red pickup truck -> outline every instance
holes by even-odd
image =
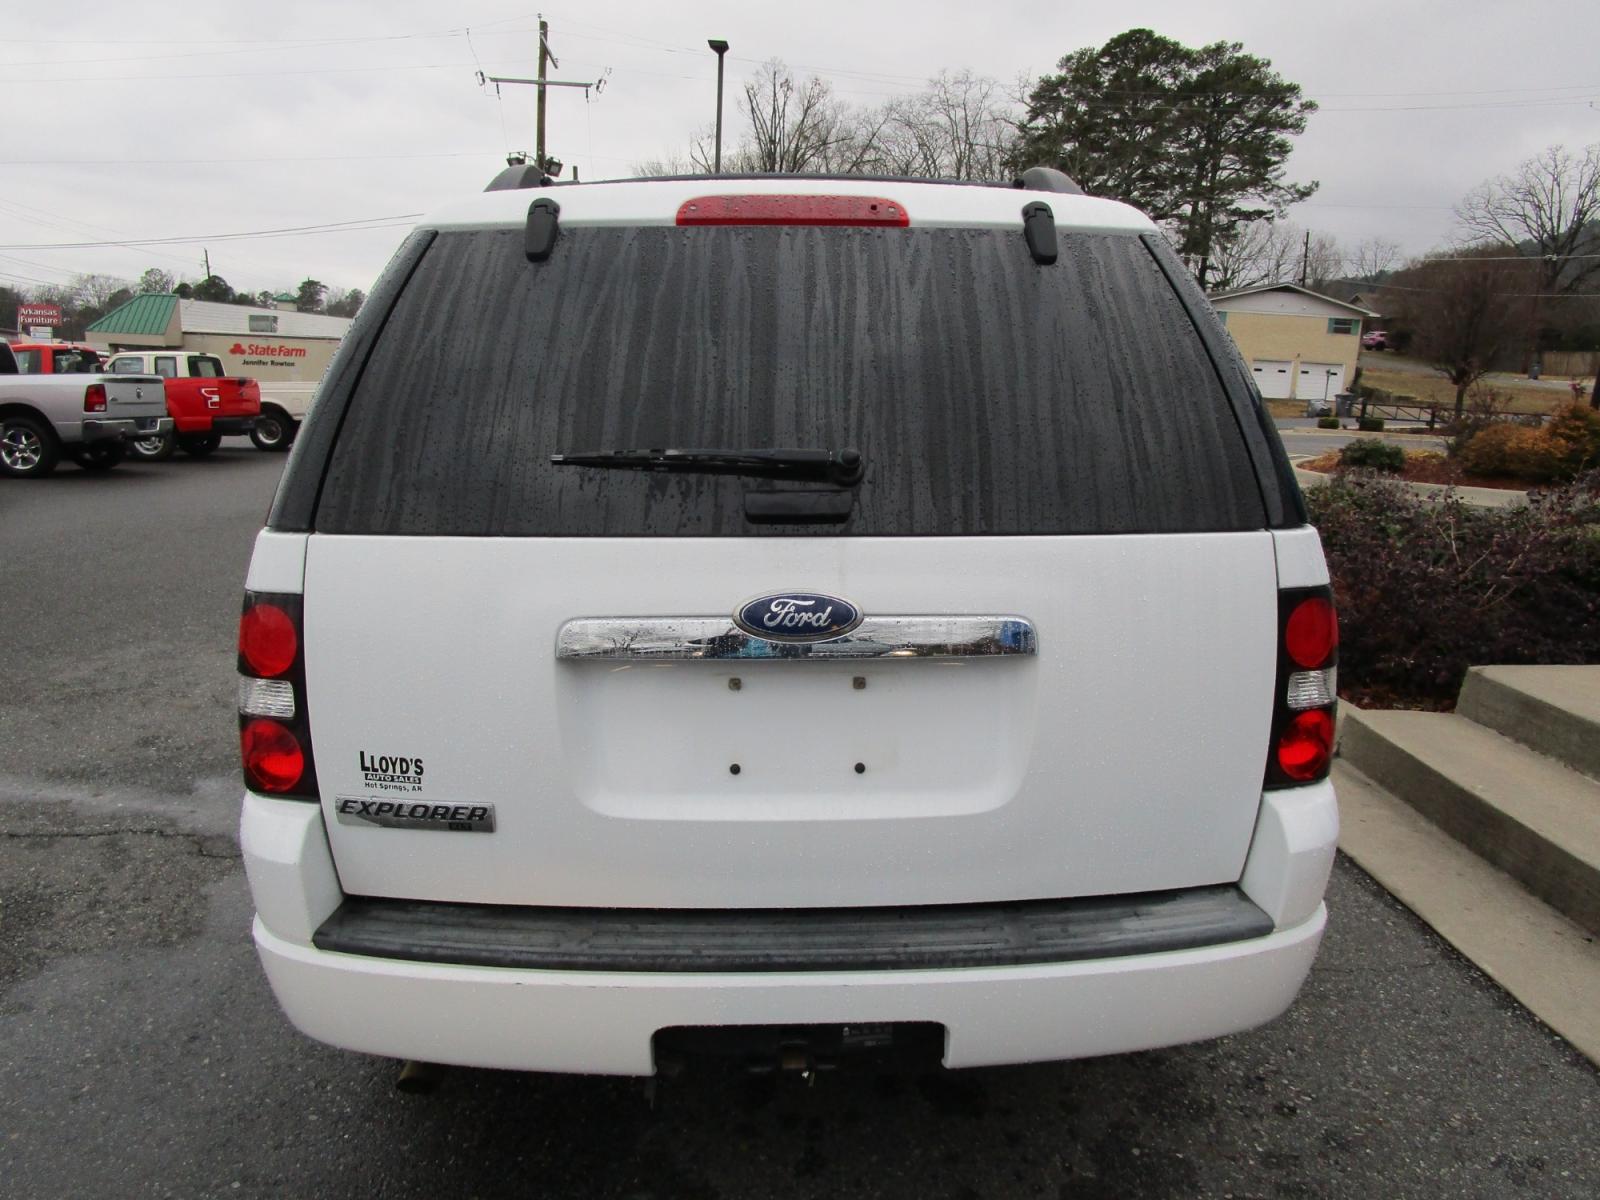
[[[248,435],[260,414],[260,387],[252,378],[225,376],[221,360],[214,355],[171,349],[167,350],[118,351],[110,355],[103,369],[112,374],[154,375],[163,377],[168,411],[175,424],[175,433],[132,442],[133,456],[153,461],[170,457],[177,447],[198,458],[211,454],[225,435]]]
[[[34,374],[99,373],[104,370],[103,357],[96,349],[86,344],[61,341],[21,340],[10,344],[20,374]]]

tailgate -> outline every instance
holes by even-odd
[[[156,376],[102,375],[95,378],[105,386],[107,397],[106,418],[119,419],[141,419],[166,417],[167,409],[163,380]]]
[[[236,377],[216,377],[195,380],[201,400],[207,413],[213,417],[253,416],[258,414],[260,409],[258,385],[252,379]]]
[[[917,904],[1113,894],[1205,885],[1238,878],[1256,819],[1272,709],[1276,584],[1271,534],[1255,532],[1074,537],[807,539],[592,539],[312,536],[305,568],[307,701],[330,842],[348,893],[478,902],[593,906],[728,907]],[[1002,614],[1032,623],[1038,652],[975,657],[894,655],[856,660],[721,657],[557,659],[559,631],[575,619],[724,618],[750,597],[789,587],[845,598],[873,619]],[[494,832],[384,827],[336,812],[340,799],[492,807]]]

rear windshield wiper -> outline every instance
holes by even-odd
[[[721,449],[631,449],[550,455],[552,465],[618,469],[738,475],[826,482],[848,487],[859,483],[865,472],[865,459],[859,450],[847,448],[838,450],[788,449],[725,450]]]

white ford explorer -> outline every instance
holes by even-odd
[[[249,569],[239,645],[244,854],[256,909],[254,942],[282,1009],[309,1036],[357,1051],[441,1064],[648,1076],[679,1047],[770,1046],[788,1064],[923,1037],[950,1067],[1074,1058],[1214,1037],[1268,1022],[1291,1004],[1317,953],[1338,821],[1330,782],[1337,634],[1323,553],[1248,371],[1187,272],[1148,218],[1038,169],[1012,187],[855,179],[732,176],[554,186],[514,167],[487,190],[429,218],[404,243],[338,352],[299,437]]]

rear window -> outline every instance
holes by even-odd
[[[222,367],[219,359],[206,356],[192,356],[188,359],[189,373],[191,377],[221,377],[223,373]]]
[[[59,373],[98,373],[101,368],[101,362],[97,354],[89,351],[69,350],[56,352],[54,358],[54,372]]]
[[[960,229],[564,228],[547,262],[527,262],[521,229],[440,234],[426,252],[378,337],[331,452],[314,526],[331,533],[502,536],[996,535],[1237,530],[1264,527],[1263,501],[1238,426],[1199,336],[1149,250],[1134,236],[1064,234],[1057,264],[1035,265],[1019,232]],[[552,466],[551,453],[657,448],[859,448],[868,466],[845,524],[755,525],[745,519],[745,492],[786,487],[771,480]]]

